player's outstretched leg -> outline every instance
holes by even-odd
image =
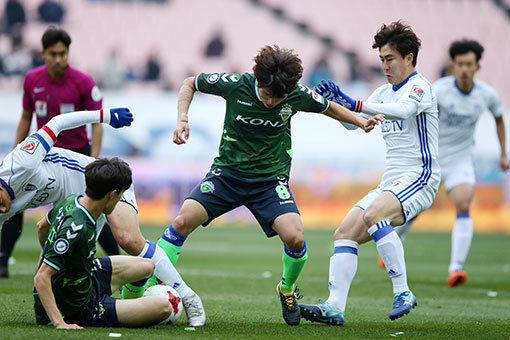
[[[327,302],[319,300],[319,303],[314,305],[300,304],[299,305],[301,316],[303,319],[314,322],[318,322],[330,325],[337,325],[341,326],[344,322],[344,312],[336,308]]]
[[[417,300],[411,291],[403,291],[405,292],[395,293],[394,298],[393,308],[389,315],[389,319],[393,320],[403,316],[409,313],[411,309],[417,306]]]

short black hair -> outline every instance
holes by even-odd
[[[253,68],[254,74],[258,82],[259,87],[268,88],[272,95],[276,97],[283,97],[297,88],[299,79],[301,79],[303,71],[302,62],[300,58],[289,49],[281,48],[277,45],[269,46],[267,45],[260,50],[258,55],[254,58],[255,64]]]
[[[89,164],[85,168],[86,195],[93,199],[98,200],[104,198],[107,193],[115,190],[119,192],[126,190],[132,185],[132,173],[128,164],[119,158],[115,157],[110,159],[106,158],[100,158]]]
[[[400,20],[387,25],[383,24],[374,37],[374,42],[371,48],[376,48],[380,49],[384,45],[388,44],[399,52],[402,57],[405,57],[407,54],[412,53],[413,57],[412,65],[416,67],[418,52],[421,45],[421,41],[414,32],[409,25],[407,25]]]
[[[62,42],[68,49],[71,43],[71,39],[67,32],[57,27],[52,25],[47,28],[43,35],[41,40],[42,42],[43,50],[44,50],[58,43],[58,42]]]
[[[475,53],[477,63],[481,58],[484,51],[483,46],[476,41],[472,40],[465,39],[463,40],[459,40],[452,42],[449,49],[449,53],[452,60],[458,55],[473,52]]]

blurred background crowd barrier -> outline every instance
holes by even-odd
[[[263,45],[274,44],[294,49],[302,58],[305,71],[302,83],[313,87],[320,79],[330,78],[340,82],[353,97],[366,98],[374,88],[386,82],[379,70],[378,52],[371,48],[373,35],[382,24],[401,19],[410,24],[422,41],[417,70],[433,82],[448,72],[448,47],[452,40],[464,38],[477,39],[486,48],[477,78],[487,82],[496,89],[504,105],[507,128],[510,103],[510,70],[506,63],[510,58],[510,0],[365,0],[361,1],[325,0],[319,2],[296,0],[87,0],[58,1],[26,0],[1,0],[0,5],[1,24],[0,47],[0,154],[4,155],[11,150],[21,110],[23,76],[28,69],[40,64],[41,36],[48,24],[56,24],[67,30],[71,37],[69,64],[91,75],[102,89],[105,107],[129,106],[136,115],[133,127],[120,130],[106,128],[101,155],[118,155],[128,160],[133,168],[142,224],[170,224],[185,197],[206,173],[217,151],[222,129],[224,102],[221,98],[197,94],[190,111],[191,138],[185,146],[174,145],[171,140],[176,118],[177,92],[183,78],[202,72],[251,72],[254,57]],[[300,113],[292,121],[294,161],[291,176],[291,186],[306,227],[336,227],[351,207],[378,183],[383,171],[385,146],[378,129],[369,134],[358,131],[348,131],[328,118],[316,114]],[[494,120],[489,114],[484,114],[477,125],[475,154],[477,175],[476,193],[472,208],[475,230],[510,232],[510,175],[499,172],[497,163],[499,152]],[[415,228],[425,230],[449,230],[456,216],[442,188],[432,207],[418,218]],[[216,224],[256,224],[249,212],[242,207],[217,220]]]

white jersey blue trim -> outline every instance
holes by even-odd
[[[401,202],[404,202],[414,194],[428,184],[428,182],[432,174],[432,168],[431,170],[432,161],[427,132],[426,113],[422,112],[416,117],[417,121],[418,131],[420,142],[420,148],[422,159],[423,164],[423,168],[422,172],[418,178],[410,185],[398,194],[397,197]]]
[[[48,154],[43,160],[43,162],[49,162],[58,164],[60,163],[63,167],[84,173],[85,171],[85,167],[81,166],[79,162],[76,160],[71,159],[58,154],[59,153],[51,153],[53,154]]]

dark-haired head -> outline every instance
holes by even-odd
[[[266,46],[261,49],[259,53],[254,59],[255,63],[253,71],[258,83],[259,88],[265,88],[274,98],[283,98],[297,88],[298,82],[301,79],[303,71],[302,63],[299,57],[291,50],[274,46]]]
[[[119,158],[115,157],[110,159],[106,158],[100,158],[87,165],[85,169],[86,195],[95,200],[102,200],[109,192],[116,191],[116,193],[120,193],[128,189],[132,183],[132,173],[128,164]]]
[[[450,57],[453,61],[457,55],[468,54],[466,53],[472,52],[475,54],[477,63],[480,60],[484,51],[484,47],[477,42],[478,41],[465,39],[463,40],[454,41],[450,46],[449,51]]]
[[[71,43],[71,39],[67,32],[55,26],[49,26],[44,33],[41,40],[43,49],[44,50],[60,42],[64,44],[66,48],[70,48],[69,47]]]
[[[416,35],[410,27],[399,20],[388,25],[383,24],[374,37],[374,42],[371,48],[380,48],[388,44],[391,47],[398,51],[403,58],[411,53],[413,56],[412,64],[415,68],[417,61],[418,52],[421,45],[421,40]]]

